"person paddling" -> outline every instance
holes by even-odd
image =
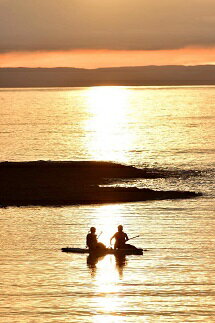
[[[100,242],[98,242],[98,239],[96,233],[96,229],[95,227],[91,227],[90,229],[90,233],[87,234],[86,239],[86,243],[87,247],[91,250],[97,250],[95,251],[106,249],[105,245]]]
[[[118,227],[118,232],[117,232],[111,237],[110,242],[110,244],[115,237],[115,240],[114,249],[125,249],[126,247],[125,245],[128,240],[129,240],[128,235],[124,232],[123,231],[123,227],[124,226],[120,225]]]
[[[118,232],[117,232],[112,236],[110,240],[110,245],[112,241],[112,239],[116,238],[115,239],[114,249],[131,249],[135,250],[139,249],[130,244],[125,243],[129,240],[128,235],[124,232],[123,231],[123,227],[124,226],[120,225],[118,227]]]

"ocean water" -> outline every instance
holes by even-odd
[[[143,168],[170,170],[178,175],[163,179],[118,181],[114,185],[145,187],[157,189],[174,189],[202,191],[203,196],[194,199],[172,200],[96,205],[81,205],[61,207],[12,207],[0,209],[0,322],[103,322],[215,322],[215,231],[214,227],[215,213],[214,195],[215,163],[215,118],[214,113],[215,87],[108,87],[36,89],[0,89],[0,161],[59,160],[107,160]],[[101,241],[108,246],[110,237],[121,223],[129,237],[139,235],[132,243],[147,250],[142,256],[128,256],[120,258],[110,255],[97,259],[91,259],[87,255],[62,253],[61,248],[67,246],[85,247],[85,237],[91,225],[96,226]]]

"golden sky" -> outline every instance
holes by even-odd
[[[163,65],[194,65],[215,64],[215,47],[213,48],[189,48],[173,50],[145,51],[134,51],[92,50],[50,51],[40,51],[14,52],[4,53],[0,54],[0,67],[61,67],[92,68],[127,66]]]
[[[48,67],[63,66],[89,68],[119,66],[168,65],[188,65],[215,64],[215,0],[209,0],[85,0],[36,0],[32,1],[22,0],[0,0],[0,67],[14,67],[18,66],[31,67]]]

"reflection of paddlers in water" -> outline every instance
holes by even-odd
[[[123,231],[123,227],[124,226],[120,225],[118,227],[118,232],[117,232],[111,237],[110,242],[111,244],[112,239],[116,238],[115,239],[114,249],[138,249],[134,246],[126,243],[129,239],[127,234],[124,232]]]
[[[87,247],[91,250],[101,250],[106,249],[105,245],[99,242],[98,243],[98,239],[96,233],[96,229],[95,227],[91,227],[90,229],[90,233],[88,235],[87,233],[86,242]]]

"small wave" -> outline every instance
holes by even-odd
[[[176,151],[173,153],[178,154],[188,154],[186,153],[190,154],[188,153],[197,154],[213,154],[215,153],[215,149],[191,149],[189,150],[182,150]]]

